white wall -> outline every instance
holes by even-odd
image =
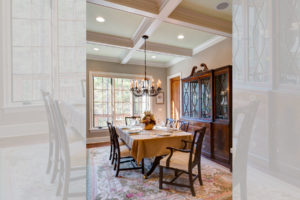
[[[232,42],[231,38],[228,38],[206,49],[195,55],[191,58],[180,62],[168,68],[167,73],[168,76],[181,72],[182,74],[182,78],[189,76],[193,67],[194,66],[198,66],[198,70],[199,68],[201,63],[203,63],[207,64],[208,68],[211,69],[224,66],[227,65],[231,65],[232,63]]]

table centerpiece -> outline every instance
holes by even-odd
[[[149,111],[145,111],[144,114],[145,116],[142,118],[141,123],[143,123],[145,125],[144,128],[146,130],[152,130],[155,125],[156,125],[156,121],[153,114]]]

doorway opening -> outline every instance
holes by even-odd
[[[175,76],[177,77],[174,77],[169,80],[170,82],[170,105],[169,103],[170,109],[170,118],[177,120],[181,119],[180,118],[180,83],[180,76]]]

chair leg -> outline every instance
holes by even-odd
[[[115,171],[117,166],[118,162],[117,164],[118,158],[118,157],[116,153],[114,153],[114,159],[113,157],[114,161],[114,169]]]
[[[59,161],[60,157],[59,159],[59,154],[58,150],[59,152],[58,148],[60,147],[56,146],[55,147],[55,151],[54,149],[55,153],[54,158],[53,170],[52,174],[51,183],[53,184],[55,180],[58,173]]]
[[[201,164],[198,164],[198,177],[200,185],[203,185],[202,177],[201,172]]]
[[[62,183],[64,176],[63,178],[64,173],[64,169],[63,166],[64,168],[62,161],[60,164],[60,168],[58,181],[58,185],[57,189],[56,196],[60,196],[61,194],[62,189],[63,185],[63,181]]]
[[[64,184],[63,189],[64,187],[63,196],[63,200],[67,200],[68,199],[69,189],[70,179],[70,175],[68,171],[66,171],[66,172],[65,176],[66,175],[64,180]]]
[[[160,173],[159,174],[159,189],[163,189],[162,185],[163,179],[163,167],[161,166],[159,166],[160,171],[159,169]]]
[[[142,174],[144,174],[144,160],[143,158],[141,162],[143,162],[141,164],[142,170]]]
[[[195,195],[195,193],[193,185],[193,180],[192,169],[189,173],[189,179],[191,192],[194,197]]]
[[[48,161],[46,173],[49,174],[52,164],[53,158],[53,143],[50,141],[49,144],[49,148]],[[49,140],[51,140],[50,136],[49,139]]]
[[[116,177],[120,176],[119,175],[120,165],[120,159],[118,155],[117,154],[117,158],[115,162],[117,163],[116,167],[117,165],[116,171],[117,169],[116,173]]]
[[[115,159],[115,150],[114,146],[112,147],[113,151],[112,149],[113,157],[111,163],[112,165],[114,163]]]
[[[113,159],[112,158],[113,152],[112,154],[113,149],[111,144],[110,147],[110,153],[109,160]]]

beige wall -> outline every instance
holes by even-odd
[[[168,76],[181,72],[182,74],[182,78],[184,78],[190,75],[193,66],[198,66],[198,70],[201,63],[206,63],[209,69],[211,69],[216,68],[227,65],[232,64],[232,39],[228,38],[217,44],[213,46],[208,48],[189,59],[180,62],[173,66],[168,68],[167,73]]]
[[[121,73],[126,74],[143,75],[144,73],[144,66],[133,65],[127,64],[126,65],[115,63],[101,61],[87,60],[87,80],[89,80],[89,73],[92,71],[96,72],[100,72]],[[165,120],[166,118],[166,91],[164,91],[164,90],[167,86],[166,87],[167,68],[147,67],[147,75],[149,75],[153,77],[156,82],[159,78],[162,82],[162,88],[163,88],[165,103],[163,104],[156,104],[155,98],[156,97],[152,98],[152,108],[155,115],[157,121]],[[91,133],[87,130],[87,138],[98,137],[104,136],[103,135],[103,134],[95,132]],[[87,95],[87,126],[89,129],[89,95]],[[87,81],[87,94],[89,94],[89,81]]]

